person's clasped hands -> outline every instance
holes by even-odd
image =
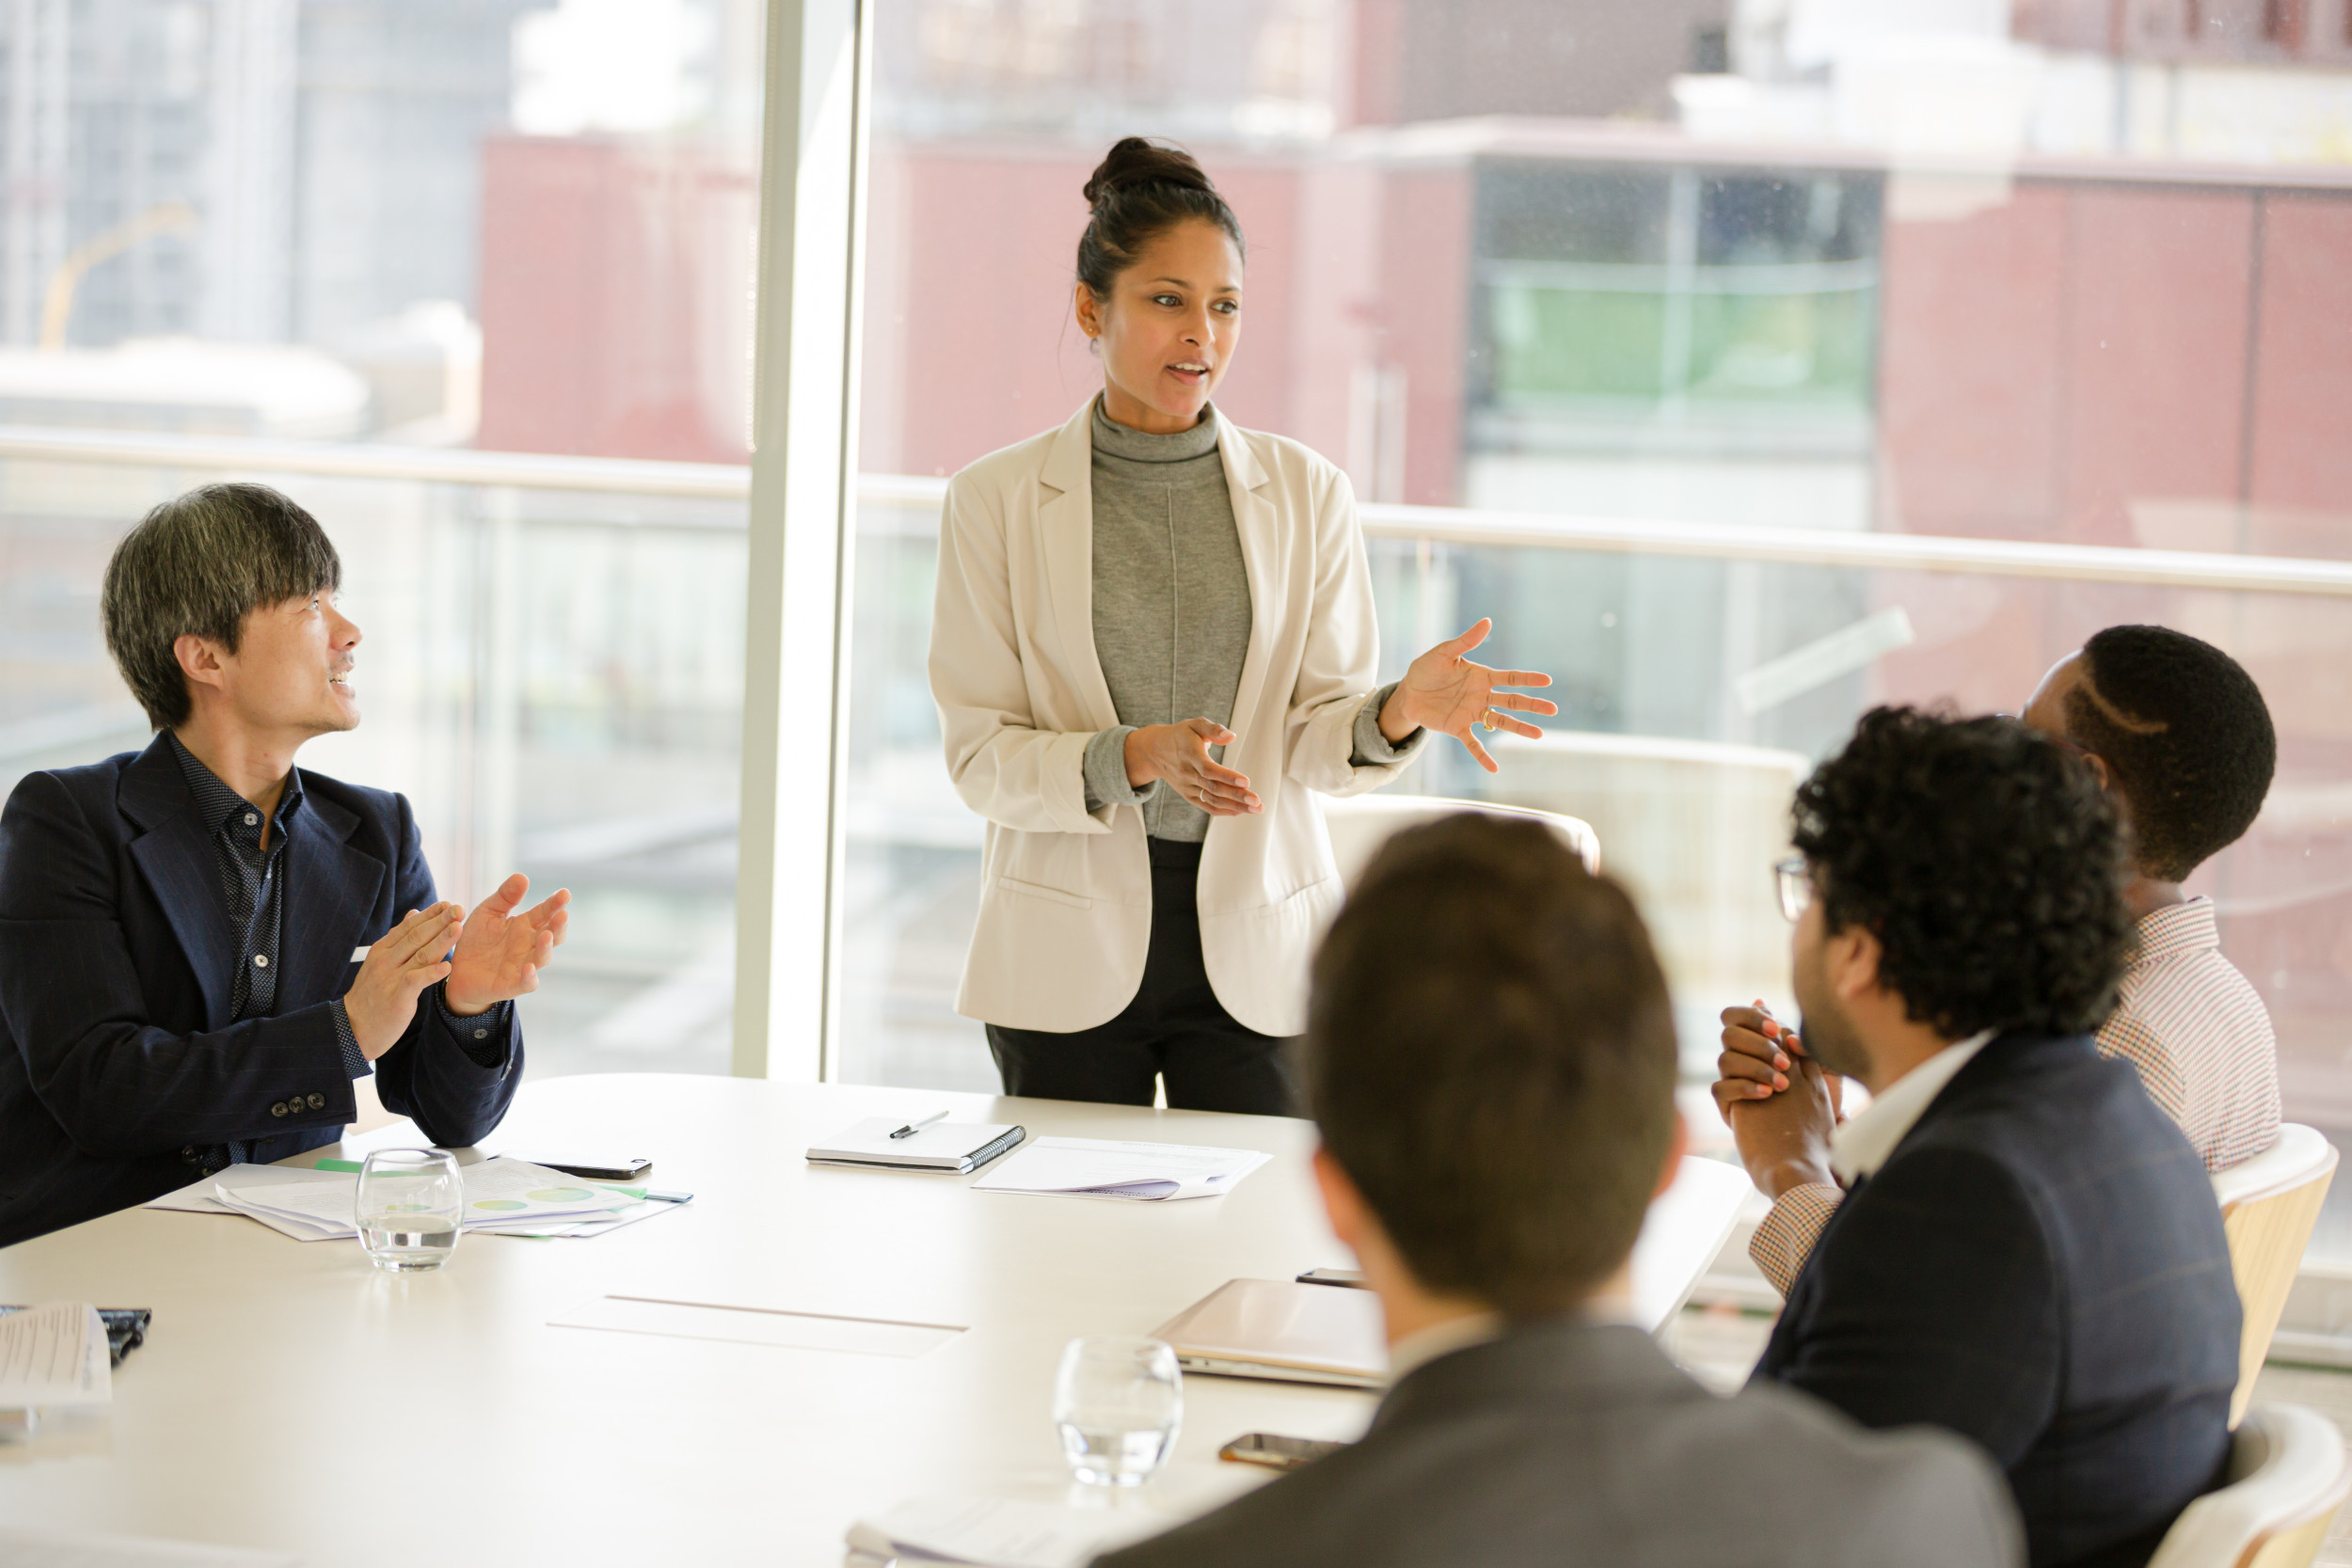
[[[1829,1137],[1842,1119],[1842,1076],[1826,1070],[1805,1052],[1799,1034],[1778,1022],[1760,1000],[1751,1006],[1723,1009],[1722,1051],[1712,1092],[1720,1112],[1732,1130],[1743,1162],[1758,1187],[1773,1197],[1804,1182],[1829,1182]]]

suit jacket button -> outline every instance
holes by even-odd
[[[313,1092],[307,1097],[307,1106],[313,1111],[323,1110],[326,1102],[324,1096],[319,1093]]]
[[[283,1117],[288,1112],[288,1106],[284,1101],[275,1102],[271,1108],[271,1114],[277,1117]]]
[[[194,1163],[198,1157],[196,1148],[192,1146],[185,1146],[181,1152],[183,1160],[189,1163]]]

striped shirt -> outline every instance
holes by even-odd
[[[2154,911],[2139,921],[2116,1009],[2095,1037],[2101,1054],[2132,1062],[2153,1101],[2180,1125],[2211,1171],[2228,1168],[2270,1148],[2281,1117],[2274,1032],[2265,1006],[2244,975],[2219,952],[2215,908],[2202,896]],[[1750,1254],[1762,1275],[1786,1297],[1843,1195],[1835,1185],[1808,1183],[1791,1189],[1779,1198],[1750,1242]]]

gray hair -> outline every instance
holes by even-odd
[[[341,559],[315,519],[291,499],[269,487],[249,483],[217,483],[203,486],[154,507],[118,545],[104,574],[101,604],[105,642],[123,677],[156,730],[177,726],[188,719],[193,703],[174,648],[181,635],[198,634],[235,653],[244,618],[254,609],[340,587]]]

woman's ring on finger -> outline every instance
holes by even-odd
[[[1493,708],[1489,706],[1483,710],[1480,721],[1487,732],[1492,733],[1501,727]]]

